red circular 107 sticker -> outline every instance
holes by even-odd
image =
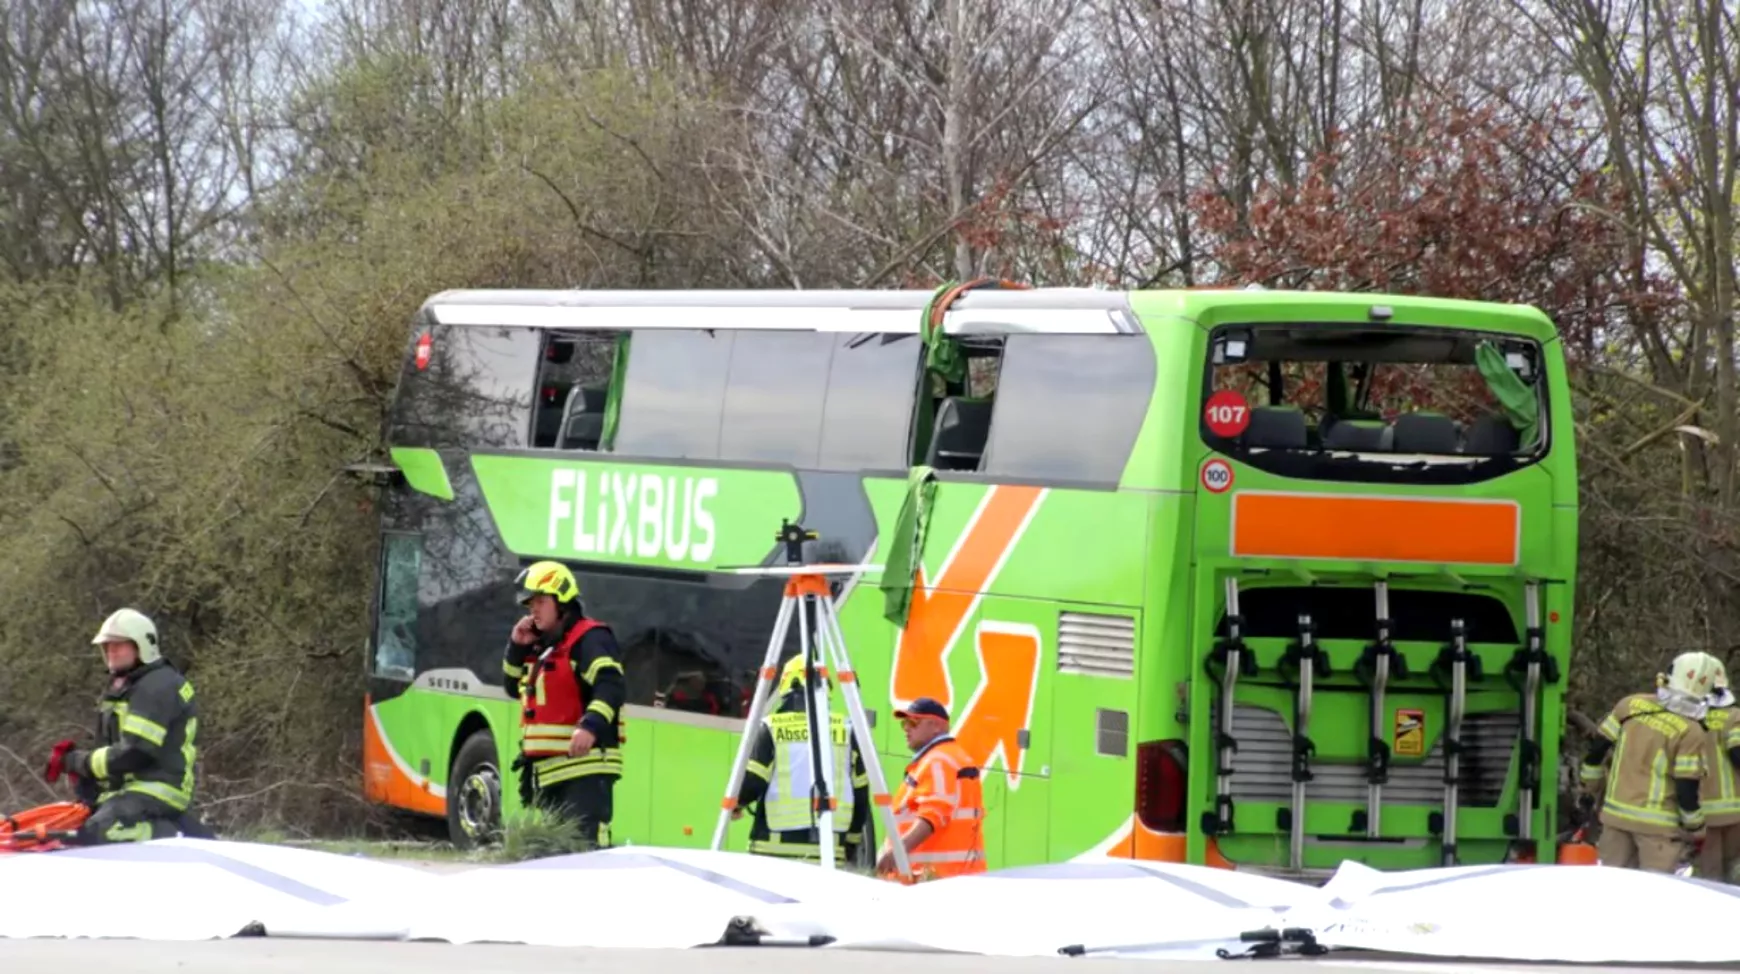
[[[1236,391],[1224,390],[1211,395],[1206,404],[1204,414],[1205,421],[1210,431],[1218,437],[1227,438],[1237,437],[1246,430],[1250,422],[1250,410],[1244,397]]]
[[[1225,492],[1232,486],[1234,478],[1232,468],[1225,460],[1214,458],[1205,463],[1200,474],[1202,485],[1209,491],[1217,494]]]

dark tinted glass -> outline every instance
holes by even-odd
[[[731,361],[735,332],[650,329],[636,332],[630,342],[625,388],[613,453],[676,459],[719,459],[720,420],[727,374]]]
[[[468,669],[487,685],[500,686],[499,645],[523,610],[514,601],[512,582],[524,564],[504,547],[470,464],[450,464],[454,500],[428,506],[424,525],[419,596],[421,607],[417,646],[418,671]]]
[[[907,443],[923,345],[916,335],[881,336],[838,335],[822,414],[820,466],[825,469],[903,469],[908,466]]]
[[[436,327],[432,329],[427,366],[419,370],[416,361],[420,329],[409,347],[393,412],[392,439],[396,444],[440,448],[508,448],[525,446],[530,423],[541,344],[539,331],[530,328],[466,327]]]
[[[553,333],[546,344],[539,381],[539,398],[532,445],[537,448],[597,450],[604,432],[604,419],[619,343],[619,334],[614,332]]]
[[[816,466],[821,437],[823,402],[837,336],[827,333],[786,331],[744,331],[737,334],[731,355],[720,436],[720,458],[728,460],[791,464],[804,467]]]
[[[416,630],[419,612],[419,581],[422,550],[421,537],[415,534],[393,532],[382,537],[382,571],[379,589],[378,621],[374,674],[410,680],[415,674],[418,644]]]
[[[1149,406],[1155,379],[1155,362],[1151,346],[1144,336],[1059,335],[1019,335],[1008,338],[999,375],[984,470],[993,476],[1115,484],[1120,477]]]

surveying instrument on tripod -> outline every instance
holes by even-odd
[[[821,849],[822,868],[835,869],[834,815],[838,804],[836,782],[851,775],[850,767],[835,769],[833,745],[824,746],[831,723],[828,673],[837,675],[847,706],[850,738],[864,759],[873,805],[884,812],[880,824],[887,828],[900,877],[911,878],[910,864],[894,818],[892,800],[873,741],[853,667],[833,603],[828,576],[855,576],[879,566],[805,563],[802,544],[820,536],[784,519],[776,539],[784,544],[786,566],[725,569],[735,574],[787,577],[784,592],[726,788],[711,848],[721,850],[745,775],[755,736],[767,715],[781,655],[795,611],[807,694],[805,700],[813,776],[811,807]]]

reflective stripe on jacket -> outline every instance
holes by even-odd
[[[175,811],[187,811],[194,797],[197,754],[198,713],[193,686],[166,662],[160,659],[135,670],[115,682],[99,704],[98,738],[104,744],[91,752],[88,761],[89,772],[99,789],[98,804],[126,791],[153,797]]]
[[[522,751],[529,757],[540,758],[567,754],[570,738],[585,712],[586,694],[583,682],[574,672],[572,652],[584,635],[601,624],[593,619],[582,619],[575,622],[556,645],[530,662],[530,670],[521,681],[521,704]]]
[[[1700,801],[1707,827],[1712,828],[1740,823],[1740,796],[1736,789],[1736,772],[1729,754],[1730,750],[1740,746],[1740,709],[1733,707],[1710,707],[1704,721],[1707,730],[1704,757],[1706,767],[1700,790]]]
[[[783,712],[770,715],[764,719],[773,740],[775,750],[763,803],[767,826],[773,833],[814,828],[819,817],[811,806],[817,771],[813,761],[807,714],[803,712]],[[842,714],[830,713],[830,731],[834,785],[829,792],[837,801],[833,816],[838,831],[851,821],[855,805],[853,791],[845,782],[850,773],[847,726]]]
[[[984,812],[980,771],[960,744],[949,736],[942,736],[920,750],[908,767],[894,802],[895,819],[903,838],[922,820],[929,823],[933,832],[909,856],[915,874],[943,877],[986,871],[982,832]]]
[[[748,849],[751,853],[820,862],[820,835],[811,811],[813,773],[806,711],[808,694],[795,682],[785,684],[777,709],[758,727],[737,799],[740,806],[753,809]],[[831,793],[837,801],[833,820],[837,865],[854,855],[870,813],[869,779],[862,752],[850,738],[845,715],[830,707],[833,743],[834,783]]]
[[[752,839],[748,842],[747,851],[752,854],[816,863],[820,862],[822,853],[819,842],[786,839],[786,835],[802,833],[775,833],[764,839]],[[856,855],[860,840],[859,833],[849,833],[835,836],[834,857],[836,866],[847,866]]]
[[[1676,796],[1675,779],[1696,781],[1705,775],[1704,751],[1706,734],[1700,722],[1670,712],[1651,694],[1635,694],[1620,700],[1599,726],[1599,733],[1614,744],[1606,766],[1583,764],[1580,774],[1584,781],[1591,784],[1607,778],[1600,820],[1604,825],[1641,834],[1672,835],[1683,829],[1694,830],[1704,826],[1704,810],[1683,811]]]

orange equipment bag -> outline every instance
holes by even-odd
[[[58,802],[40,806],[14,815],[0,816],[0,853],[47,852],[62,848],[66,842],[72,839],[92,812],[88,807],[78,802]]]

